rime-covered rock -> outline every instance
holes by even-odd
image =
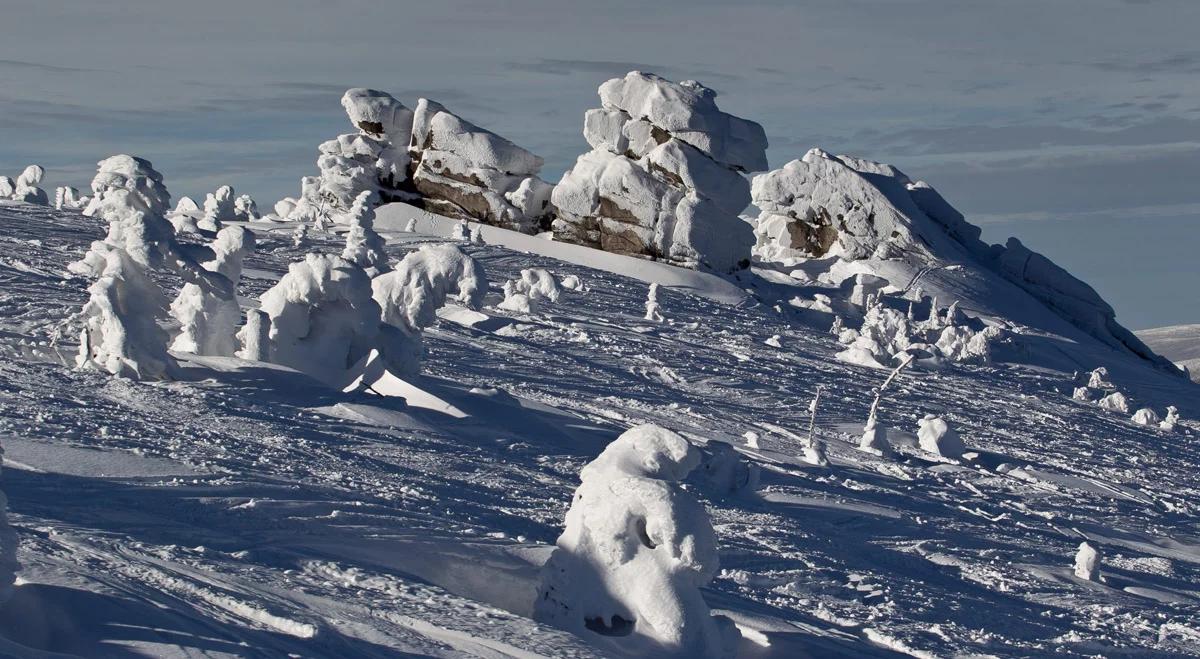
[[[556,239],[606,250],[725,272],[746,266],[754,238],[750,226],[737,215],[750,201],[749,184],[739,172],[765,168],[766,135],[758,124],[721,112],[715,104],[715,92],[693,81],[673,83],[656,76],[635,71],[604,83],[599,90],[603,107],[586,112],[583,133],[593,150],[582,155],[554,189],[551,199],[558,215],[553,225]]]
[[[437,213],[533,234],[548,224],[550,185],[537,176],[543,164],[542,158],[485,129],[479,127],[451,113],[441,104],[422,98],[417,103],[410,146],[412,186],[421,198],[416,204]]]
[[[129,155],[119,154],[98,162],[98,172],[91,182],[92,198],[82,214],[90,216],[101,216],[106,197],[115,191],[126,190],[130,195],[129,200],[137,210],[147,212],[157,216],[164,216],[170,208],[170,196],[162,180],[162,175],[154,169],[149,161]]]
[[[642,425],[625,432],[580,472],[581,482],[567,514],[565,529],[543,571],[534,610],[534,618],[582,636],[622,656],[732,657],[739,634],[730,620],[712,615],[699,590],[713,579],[718,569],[717,538],[703,505],[678,485],[701,461],[701,453],[679,434],[654,425]]]
[[[1005,245],[989,245],[980,239],[981,232],[929,185],[912,179],[891,165],[845,156],[836,156],[814,148],[802,158],[753,178],[752,201],[761,211],[756,221],[756,255],[760,260],[783,261],[792,258],[836,256],[846,260],[883,259],[903,256],[912,261],[934,265],[971,260],[1019,287],[1073,325],[1110,346],[1130,352],[1172,372],[1178,371],[1115,321],[1115,311],[1088,285],[1011,237]]]

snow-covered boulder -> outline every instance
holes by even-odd
[[[1129,405],[1127,397],[1122,393],[1118,391],[1107,395],[1100,399],[1097,404],[1104,409],[1124,413],[1129,413]]]
[[[615,654],[628,656],[731,657],[738,637],[736,629],[727,618],[713,617],[699,590],[713,579],[718,569],[717,538],[703,505],[678,485],[701,461],[700,452],[681,436],[658,426],[642,425],[626,431],[580,472],[581,482],[567,515],[565,529],[544,569],[533,612],[536,619],[586,637]]]
[[[49,205],[49,200],[45,191],[38,187],[44,177],[45,170],[39,165],[29,165],[18,177],[15,182],[15,187],[12,198],[26,203],[42,205]]]
[[[91,182],[92,198],[82,214],[90,216],[102,216],[105,198],[114,191],[125,190],[130,193],[130,201],[136,209],[159,216],[164,216],[170,208],[170,196],[162,181],[162,175],[154,169],[150,162],[141,158],[123,154],[119,154],[98,162],[98,172]]]
[[[16,571],[19,567],[16,556],[17,538],[8,521],[7,514],[7,500],[2,488],[0,488],[0,605],[10,597]],[[3,446],[0,444],[0,466],[3,461]],[[3,485],[3,471],[0,467],[0,485]]]
[[[388,258],[386,252],[384,239],[374,229],[375,211],[374,192],[364,191],[359,194],[347,215],[348,230],[346,234],[346,243],[341,257],[360,266],[372,277],[389,270]]]
[[[1040,254],[1030,250],[1013,237],[1004,245],[989,245],[980,239],[981,229],[971,224],[927,183],[912,180],[891,165],[845,156],[836,156],[814,148],[802,158],[753,178],[752,199],[761,212],[756,221],[756,254],[760,259],[784,261],[786,257],[813,257],[836,256],[848,260],[900,258],[939,267],[949,263],[971,262],[1015,284],[1068,322],[1110,346],[1130,352],[1174,373],[1178,371],[1115,321],[1115,312],[1092,288]]]
[[[721,112],[715,104],[715,92],[693,81],[674,83],[653,75],[635,71],[606,82],[598,89],[603,107],[586,112],[583,133],[593,150],[582,155],[553,190],[552,201],[558,214],[553,226],[556,239],[614,252],[664,260],[683,266],[728,272],[748,265],[754,235],[750,226],[737,215],[750,201],[749,184],[740,172],[765,168],[766,137],[761,125]]]
[[[287,274],[261,297],[260,310],[267,314],[270,324],[266,353],[267,361],[291,367],[335,386],[344,386],[349,380],[350,370],[375,347],[380,321],[380,307],[372,298],[371,280],[361,268],[337,256],[308,253],[303,261],[291,263]],[[244,347],[251,338],[240,331],[238,336]]]
[[[537,177],[544,162],[542,158],[485,129],[481,128],[450,112],[441,104],[422,98],[417,101],[409,152],[412,162],[412,186],[420,196],[418,205],[433,212],[528,233],[544,230],[549,222],[549,202],[551,186]]]
[[[960,460],[966,448],[957,432],[943,419],[935,415],[927,415],[918,422],[918,443],[921,449],[947,459]]]

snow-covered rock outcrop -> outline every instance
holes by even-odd
[[[276,212],[287,219],[306,221],[344,216],[361,192],[376,192],[376,203],[403,200],[444,215],[468,219],[529,233],[548,227],[550,185],[537,177],[544,160],[499,136],[460,118],[435,101],[419,98],[413,111],[383,91],[359,88],[347,90],[341,102],[357,132],[340,136],[319,146],[318,176],[302,179],[301,198],[281,200]]]
[[[551,199],[558,215],[553,226],[556,239],[614,252],[665,260],[682,266],[726,272],[746,266],[754,239],[750,227],[737,215],[750,202],[749,184],[740,172],[765,169],[767,140],[761,125],[720,111],[715,102],[716,92],[693,81],[674,83],[653,75],[635,71],[604,83],[598,90],[603,107],[586,112],[583,133],[593,151],[583,154],[555,188]]]
[[[657,426],[645,424],[626,431],[580,472],[581,481],[567,515],[565,529],[544,569],[534,609],[534,618],[585,637],[626,656],[731,657],[739,634],[729,619],[712,616],[699,590],[713,578],[718,568],[717,539],[704,505],[677,484],[701,463],[700,452],[681,435]]]
[[[1005,246],[987,244],[980,239],[981,231],[952,207],[938,192],[923,181],[914,181],[891,165],[845,156],[836,156],[814,148],[802,158],[754,178],[752,189],[753,202],[760,210],[756,225],[756,255],[763,260],[785,261],[789,258],[836,256],[846,260],[905,258],[917,264],[934,266],[972,260],[1019,287],[1074,326],[1114,348],[1129,351],[1161,367],[1173,370],[1168,362],[1156,355],[1128,330],[1116,322],[1114,310],[1091,287],[1011,237]]]

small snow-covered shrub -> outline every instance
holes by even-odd
[[[1179,422],[1179,416],[1178,409],[1174,406],[1168,406],[1166,416],[1159,424],[1159,428],[1164,431],[1173,432]]]
[[[655,425],[642,425],[626,431],[580,472],[581,482],[567,515],[565,529],[544,569],[533,612],[536,619],[593,640],[615,653],[631,656],[731,657],[739,635],[729,620],[712,615],[699,589],[711,581],[719,568],[716,535],[703,505],[677,484],[701,462],[699,451],[678,434]]]
[[[818,386],[814,397],[809,406],[810,418],[810,423],[804,451],[803,459],[806,463],[818,466],[829,466],[825,443],[815,436],[815,422],[824,386]]]
[[[645,312],[644,319],[652,322],[656,322],[660,323],[665,321],[658,299],[659,284],[655,283],[651,283],[649,289],[647,299],[645,303]]]
[[[558,280],[547,270],[540,268],[522,269],[519,279],[514,282],[516,291],[528,295],[530,299],[537,301],[544,300],[554,303],[558,302],[563,292],[563,288]]]
[[[1085,541],[1080,544],[1075,558],[1074,571],[1075,576],[1081,579],[1092,581],[1101,581],[1099,569],[1101,560],[1101,554],[1098,547],[1090,542]]]
[[[12,200],[16,188],[15,181],[11,178],[7,176],[0,176],[0,200]]]
[[[0,489],[0,605],[10,597],[16,571],[19,567],[16,556],[17,538],[7,519],[7,499],[2,489]],[[3,446],[0,444],[0,466],[3,461]],[[2,480],[2,468],[0,468],[0,483]]]
[[[1127,397],[1122,393],[1118,391],[1110,394],[1100,399],[1097,404],[1104,409],[1125,413],[1129,413],[1129,405]]]
[[[368,354],[375,345],[380,323],[380,308],[372,297],[371,281],[363,270],[356,265],[334,255],[307,254],[304,261],[291,263],[288,274],[262,296],[260,308],[270,319],[269,345],[266,350],[267,361],[288,366],[336,386],[345,384],[351,368]],[[249,337],[240,336],[244,346]]]
[[[88,289],[90,296],[80,314],[84,327],[81,334],[80,347],[76,362],[79,368],[96,368],[115,375],[145,380],[170,378],[176,363],[167,351],[168,334],[155,321],[165,312],[166,300],[161,291],[147,276],[145,268],[123,250],[97,241],[89,254],[95,267],[96,260],[101,261],[98,277]]]
[[[865,316],[862,326],[857,335],[847,349],[834,355],[837,359],[850,363],[879,368],[885,368],[892,362],[893,356],[909,348],[911,328],[905,315],[895,310],[878,305],[871,308]]]
[[[255,201],[250,195],[244,194],[237,197],[234,202],[234,215],[235,219],[243,221],[253,221],[261,218]]]
[[[1152,408],[1141,408],[1135,412],[1131,418],[1131,422],[1141,425],[1147,426],[1159,424],[1161,420],[1157,413]]]
[[[130,194],[129,202],[135,209],[158,216],[164,216],[170,208],[170,196],[162,182],[162,175],[157,172],[149,161],[129,155],[119,154],[98,162],[98,171],[91,183],[93,197],[83,212],[84,215],[105,217],[104,203],[108,195],[117,190],[126,190]]]
[[[512,280],[508,280],[503,285],[503,299],[497,306],[498,309],[515,313],[528,314],[535,313],[538,309],[539,305],[528,294],[520,292],[516,282]]]
[[[702,462],[693,473],[696,480],[704,490],[714,496],[721,497],[735,494],[752,493],[758,489],[760,474],[760,469],[757,464],[746,461],[740,453],[731,445],[725,442],[714,440],[704,446]]]
[[[1086,386],[1096,389],[1112,389],[1113,385],[1108,378],[1108,372],[1106,368],[1102,366],[1090,371],[1089,380]]]
[[[70,186],[61,186],[56,188],[54,205],[57,210],[77,210],[86,207],[87,197],[80,197],[77,189]]]
[[[862,451],[881,457],[891,457],[894,453],[890,443],[887,438],[887,429],[873,417],[869,417],[864,429],[857,448]]]
[[[1086,386],[1075,387],[1072,397],[1075,401],[1085,402],[1093,402],[1095,399],[1095,395],[1090,387]]]
[[[960,460],[966,448],[957,432],[943,419],[935,415],[927,415],[918,422],[919,427],[918,434],[919,445],[921,449],[947,459]]]
[[[1001,334],[1001,329],[990,326],[979,331],[975,331],[963,325],[949,324],[942,330],[935,345],[945,358],[955,362],[988,363],[991,359],[991,345]]]
[[[560,283],[563,289],[581,293],[586,292],[586,288],[581,278],[576,275],[573,274],[563,277]]]
[[[373,228],[375,217],[375,204],[373,198],[377,193],[371,191],[363,191],[357,197],[346,215],[349,228],[346,234],[346,244],[341,257],[358,265],[373,277],[389,270],[388,259],[385,249],[385,241]]]
[[[470,226],[466,220],[460,220],[452,229],[449,238],[457,242],[466,243],[470,243]]]

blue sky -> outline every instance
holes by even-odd
[[[315,145],[349,129],[337,99],[347,86],[371,86],[389,91],[410,105],[422,94],[546,157],[545,178],[555,181],[586,147],[580,133],[583,111],[596,105],[596,86],[633,68],[701,81],[719,91],[721,108],[761,122],[769,135],[772,168],[802,155],[810,146],[886,161],[935,186],[995,242],[1014,234],[1098,288],[1130,328],[1200,321],[1200,24],[1200,3],[1193,0],[1067,0],[1047,1],[831,0],[804,2],[478,2],[293,1],[44,0],[6,5],[0,24],[0,171],[12,176],[33,161],[48,167],[47,183],[85,186],[98,159],[121,151],[154,161],[174,196],[199,195],[227,182],[268,208],[277,198],[298,193],[298,177],[315,172]]]

